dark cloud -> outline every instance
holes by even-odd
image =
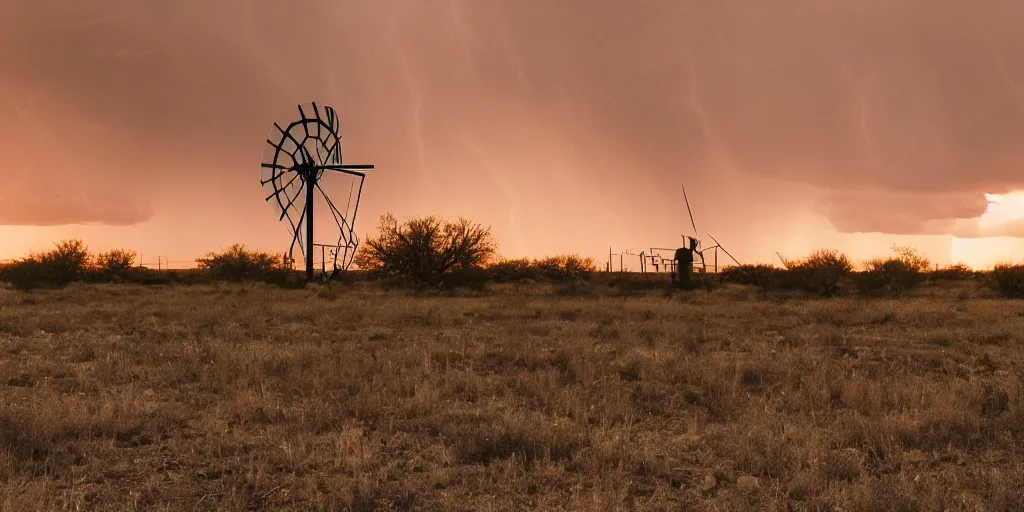
[[[958,219],[969,219],[979,217],[985,210],[987,203],[985,197],[971,191],[961,192],[905,192],[879,191],[829,193],[817,203],[817,211],[830,220],[837,231],[851,233],[856,232],[898,234],[950,234],[958,225]]]
[[[347,1],[113,0],[71,4],[56,0],[11,0],[0,23],[1,152],[17,154],[0,168],[5,197],[0,222],[88,219],[111,223],[145,219],[153,199],[201,185],[216,171],[250,184],[269,122],[290,116],[294,104],[316,99],[335,104],[360,154],[391,170],[378,179],[400,199],[430,195],[430,186],[467,195],[484,186],[501,189],[509,204],[540,208],[572,191],[580,204],[608,200],[636,201],[677,183],[684,169],[690,182],[710,173],[748,173],[817,186],[824,192],[818,208],[839,231],[930,234],[956,230],[956,218],[976,216],[984,209],[983,193],[1024,188],[1024,30],[1024,4],[1017,2],[814,1],[808,0],[684,2],[675,0],[405,0]],[[110,205],[52,214],[80,188],[74,177],[87,176],[95,185],[90,201]],[[46,173],[54,189],[68,192],[30,201],[10,199],[33,194],[36,173]],[[52,137],[59,138],[65,155],[48,159]],[[23,116],[33,117],[46,130],[26,129]],[[548,184],[540,193],[526,186],[533,180]],[[628,164],[629,182],[616,178]]]

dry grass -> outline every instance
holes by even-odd
[[[979,297],[969,283],[902,300],[762,298],[737,287],[667,296],[659,291],[617,297],[591,291],[585,296],[558,295],[540,286],[499,288],[478,296],[418,297],[363,283],[289,291],[261,285],[151,287],[88,285],[28,293],[0,289],[0,510],[608,510],[1010,510],[1024,503],[1024,303]]]

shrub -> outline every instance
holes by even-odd
[[[210,273],[215,278],[237,281],[250,280],[263,280],[272,279],[275,273],[287,270],[286,258],[264,252],[248,250],[242,244],[236,244],[221,253],[208,253],[205,257],[196,260],[199,268]]]
[[[135,268],[137,254],[133,251],[122,249],[115,249],[100,254],[96,257],[95,266],[102,277],[107,278],[125,278],[129,276],[131,269]]]
[[[568,255],[561,255],[543,258],[535,261],[533,265],[541,276],[554,281],[564,281],[577,280],[588,276],[599,270],[593,258],[584,258],[574,254]]]
[[[840,289],[840,283],[845,278],[849,278],[854,267],[846,255],[831,249],[816,250],[805,260],[782,260],[787,271],[782,276],[781,284],[783,288],[798,289],[828,296],[837,294]]]
[[[912,248],[893,246],[898,256],[885,259],[879,258],[871,260],[866,263],[866,270],[857,276],[858,286],[863,293],[870,294],[885,291],[894,294],[899,294],[918,285],[926,277],[930,264],[929,260]]]
[[[519,258],[517,259],[502,259],[492,263],[487,268],[488,273],[493,280],[500,282],[507,282],[520,281],[528,279],[536,279],[540,276],[537,268],[533,261],[528,258]]]
[[[1024,298],[1024,264],[999,264],[994,267],[991,274],[996,289],[1002,297],[1013,298]]]
[[[375,237],[368,237],[355,259],[359,268],[387,277],[396,277],[416,285],[432,285],[443,286],[447,275],[457,270],[466,270],[485,266],[496,253],[496,243],[491,230],[462,217],[452,221],[433,216],[414,218],[401,224],[390,213],[380,217],[379,234]]]
[[[763,264],[743,264],[745,265],[730,266],[725,268],[720,272],[721,280],[725,282],[748,285],[754,285],[766,290],[773,289],[778,286],[779,276],[781,270],[771,265]]]
[[[500,260],[489,265],[487,269],[490,278],[496,281],[503,282],[544,279],[559,282],[582,279],[587,277],[599,270],[593,258],[585,258],[575,254],[566,254],[534,259],[525,258]]]
[[[486,269],[481,267],[460,267],[454,269],[445,275],[441,285],[447,288],[463,287],[478,290],[484,290],[486,283],[490,280],[490,276]]]
[[[39,256],[30,256],[9,263],[0,268],[0,281],[9,282],[15,289],[22,290],[30,290],[36,288],[52,285],[52,280],[48,278]]]
[[[73,239],[55,243],[55,248],[43,253],[33,253],[26,257],[4,266],[0,279],[10,282],[15,288],[25,290],[42,287],[62,287],[72,282],[81,280],[89,269],[91,258],[87,248],[81,240]]]
[[[81,240],[74,239],[57,242],[55,248],[39,256],[44,271],[55,285],[62,286],[81,279],[90,266],[91,258],[87,248]]]
[[[961,263],[951,265],[932,271],[930,275],[931,279],[936,280],[965,280],[970,279],[975,276],[975,272],[969,267]]]

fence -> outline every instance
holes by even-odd
[[[615,253],[610,246],[605,268],[606,272],[615,272],[617,262],[619,272],[662,273],[674,273],[676,269],[675,254],[675,249],[663,248],[651,248],[647,251],[635,253],[631,250]],[[721,269],[719,265],[717,247],[711,254],[707,256],[707,260],[703,265],[698,257],[693,263],[694,272],[718,273]],[[633,264],[637,264],[638,271],[633,269]]]
[[[166,257],[158,256],[154,262],[154,260],[146,261],[139,261],[137,264],[142,267],[158,270],[186,270],[198,268],[195,260],[170,260]]]

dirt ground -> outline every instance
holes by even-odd
[[[453,296],[422,296],[353,283],[288,291],[264,285],[159,286],[73,285],[65,289],[25,293],[0,288],[0,510],[784,510],[1012,510],[1024,502],[1024,302],[994,299],[964,283],[927,291],[906,299],[810,299],[763,295],[732,286],[710,292],[567,293],[541,285],[507,286]]]

